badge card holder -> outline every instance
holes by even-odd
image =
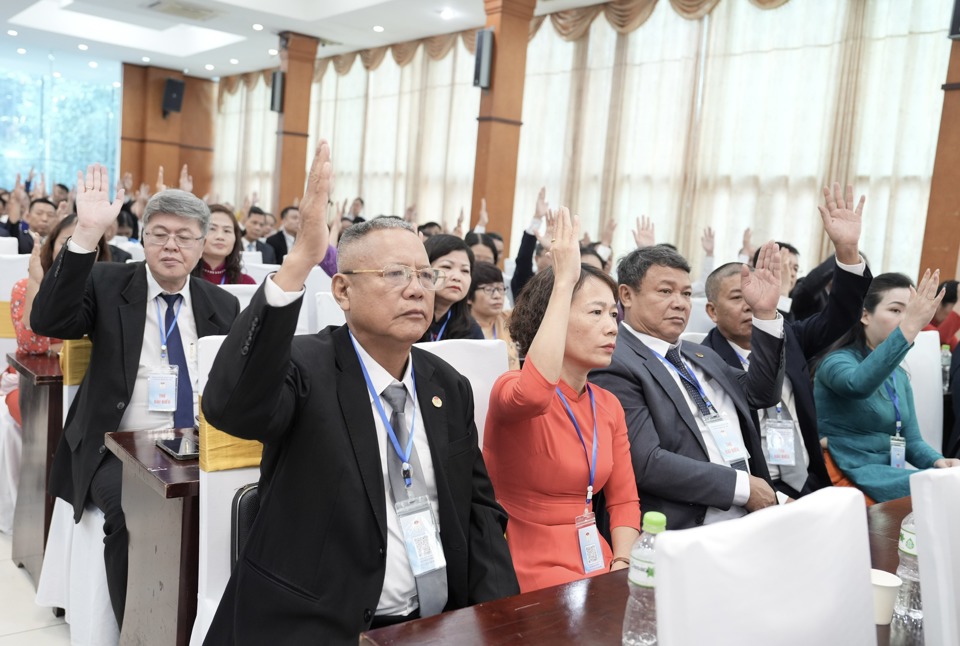
[[[586,511],[583,515],[576,517],[576,525],[582,561],[585,573],[590,573],[605,568],[603,553],[600,538],[600,534],[597,528],[594,513]]]
[[[701,417],[715,441],[722,457],[726,463],[730,465],[741,460],[747,460],[749,456],[741,439],[731,431],[730,424],[723,416],[716,412]],[[710,410],[715,411],[711,404]]]
[[[433,510],[427,496],[419,496],[395,503],[395,508],[398,516],[409,562],[415,577],[446,567],[446,563]]]
[[[899,434],[899,427],[896,435],[891,437],[890,442],[890,465],[895,468],[904,469],[906,465],[905,448],[906,443],[904,438]]]
[[[178,365],[164,365],[154,369],[148,376],[148,410],[155,412],[175,412],[177,408],[178,376]]]
[[[767,463],[773,465],[792,466],[796,465],[795,434],[796,430],[795,423],[792,419],[782,419],[782,404],[778,404],[775,408],[777,417],[773,417],[769,414],[770,408],[761,425],[761,435],[766,439],[767,455]]]

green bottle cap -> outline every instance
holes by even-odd
[[[647,533],[658,534],[666,529],[666,518],[664,514],[660,512],[652,511],[644,514],[643,516],[642,531]]]

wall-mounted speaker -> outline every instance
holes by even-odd
[[[949,35],[950,39],[960,39],[960,0],[956,0],[954,6]]]
[[[183,96],[185,85],[184,81],[173,78],[168,78],[165,82],[162,104],[163,117],[166,118],[170,112],[181,112]]]
[[[494,42],[494,29],[491,27],[476,31],[475,64],[473,86],[485,89],[489,89],[491,84],[491,73]]]
[[[283,102],[285,75],[283,71],[277,70],[272,73],[271,90],[271,100],[270,109],[275,112],[279,113],[283,113]]]

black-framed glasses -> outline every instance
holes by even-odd
[[[505,295],[505,286],[501,285],[484,285],[476,287],[478,290],[483,292],[489,296],[500,295]]]
[[[422,289],[433,291],[439,289],[443,284],[446,277],[444,271],[428,267],[420,269],[415,269],[401,264],[389,264],[380,269],[363,269],[349,270],[341,272],[346,275],[363,274],[369,273],[374,274],[379,274],[389,286],[406,287],[415,274]]]
[[[176,235],[165,232],[164,233],[144,232],[147,244],[154,246],[165,246],[172,236],[176,245],[182,249],[188,249],[194,247],[200,241],[204,239],[204,236],[196,237],[179,234]]]

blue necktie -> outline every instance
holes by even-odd
[[[167,304],[164,325],[164,330],[168,333],[167,340],[167,353],[169,364],[178,366],[177,393],[177,406],[174,416],[174,428],[194,428],[193,392],[190,375],[185,356],[179,328],[179,323],[170,330],[173,325],[178,301],[182,298],[180,294],[160,294]]]

